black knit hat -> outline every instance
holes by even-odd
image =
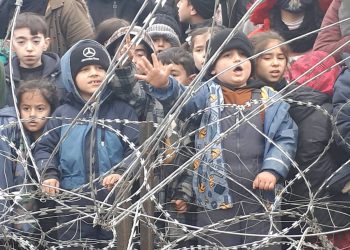
[[[110,64],[110,59],[108,54],[106,50],[103,49],[102,45],[98,47],[98,44],[90,42],[92,43],[90,44],[85,43],[83,44],[79,44],[72,52],[70,58],[70,64],[72,77],[74,81],[76,76],[80,70],[82,68],[88,65],[98,65],[102,66],[107,72],[107,70]]]
[[[225,52],[232,49],[238,49],[242,50],[247,57],[251,57],[253,54],[253,46],[251,42],[245,34],[239,31],[238,31],[224,47],[220,54],[220,55]],[[208,49],[207,50],[208,56],[207,60],[209,60],[215,53],[224,42],[228,36],[229,36],[232,31],[232,29],[225,29],[221,31],[220,31],[213,36],[211,40],[210,48]],[[216,61],[215,61],[210,68],[210,69],[215,65]],[[207,42],[207,47],[209,43],[210,42]]]
[[[199,16],[203,17],[205,19],[210,19],[213,15],[214,14],[215,0],[190,0],[190,2],[193,7],[197,12]]]

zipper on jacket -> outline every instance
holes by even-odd
[[[118,6],[116,0],[115,2],[114,0],[113,4],[112,8],[113,6],[113,11],[114,17],[117,17],[117,10]]]
[[[105,145],[105,134],[106,132],[104,128],[102,128],[101,131],[101,146],[104,147]]]

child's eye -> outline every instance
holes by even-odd
[[[22,109],[21,107],[22,111],[29,111],[29,107],[22,107]]]
[[[238,52],[240,56],[245,56],[245,54],[242,50],[238,50],[240,51]]]

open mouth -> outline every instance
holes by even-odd
[[[234,68],[233,71],[235,72],[239,72],[243,71],[243,68],[240,66],[238,66]]]
[[[90,81],[89,84],[96,85],[102,84],[100,83],[103,81],[97,80],[93,81]]]
[[[275,70],[270,72],[271,76],[275,77],[280,76],[281,72],[279,70]]]

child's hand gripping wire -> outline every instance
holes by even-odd
[[[59,181],[55,179],[48,179],[43,181],[41,186],[42,192],[43,192],[49,195],[55,195],[59,193]]]
[[[269,172],[265,171],[258,174],[253,182],[253,189],[268,190],[273,190],[275,187],[277,180],[276,176]]]
[[[111,174],[107,176],[103,179],[102,185],[106,188],[106,189],[111,190],[117,182],[121,179],[121,175],[117,174]]]
[[[171,203],[173,203],[175,207],[175,210],[179,213],[181,213],[179,214],[187,212],[187,205],[186,201],[182,200],[178,199],[180,200],[172,200]]]

